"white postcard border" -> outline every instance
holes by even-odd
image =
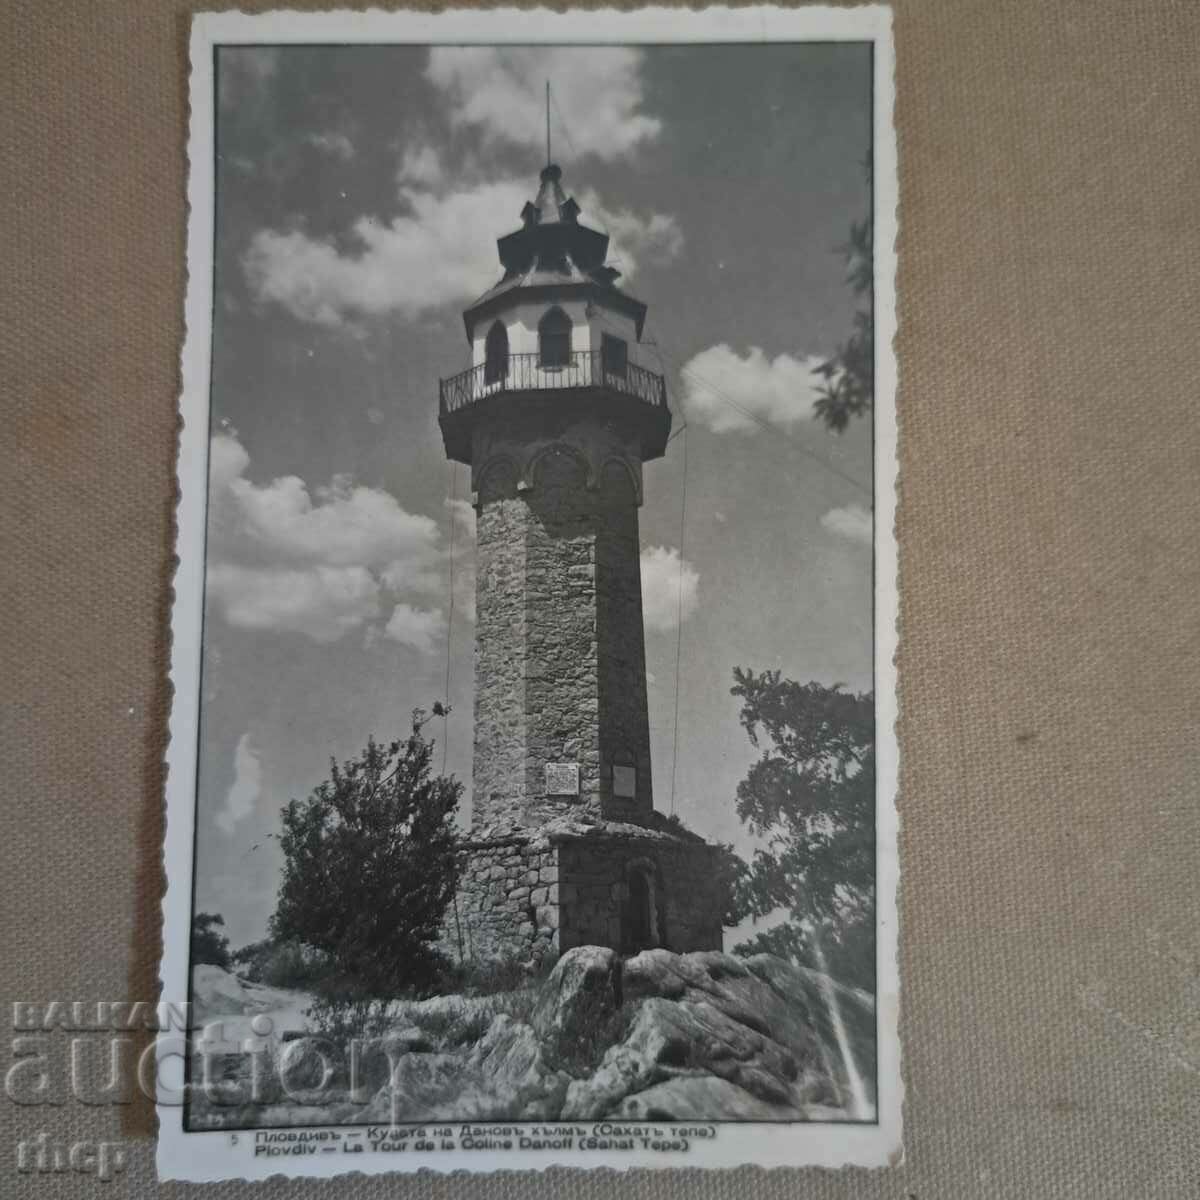
[[[876,1167],[898,1162],[902,1156],[897,894],[899,880],[897,794],[897,547],[894,529],[897,474],[895,253],[898,186],[893,114],[894,68],[891,9],[877,5],[866,7],[647,9],[634,11],[460,10],[434,14],[410,12],[238,13],[197,14],[191,37],[186,326],[183,351],[176,552],[170,676],[173,690],[167,769],[164,863],[168,885],[164,901],[160,1002],[180,1006],[187,1000],[204,581],[214,257],[213,48],[229,44],[512,43],[650,43],[808,41],[869,41],[874,42],[875,470],[875,665],[877,716],[877,1086],[878,1123],[688,1123],[715,1129],[718,1136],[693,1139],[686,1153],[641,1148],[614,1154],[604,1151],[460,1150],[423,1154],[364,1153],[347,1161],[345,1154],[257,1158],[253,1152],[255,1132],[184,1132],[182,1107],[173,1102],[182,1072],[177,1030],[159,1035],[158,1174],[163,1179],[210,1181],[233,1178],[330,1177],[351,1170],[365,1174],[425,1169],[478,1172],[573,1167]]]

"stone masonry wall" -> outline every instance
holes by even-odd
[[[601,804],[604,817],[620,821],[636,821],[653,809],[637,502],[631,478],[618,463],[608,463],[599,480],[600,517],[595,536],[595,592],[598,663],[599,736],[602,768]],[[621,797],[614,794],[613,766],[624,765],[634,769],[636,777],[635,798]]]
[[[656,943],[678,953],[722,948],[722,898],[716,871],[716,848],[705,843],[616,837],[609,839],[586,838],[559,845],[558,873],[560,905],[558,943],[560,951],[587,944],[607,945],[626,953],[639,948],[628,944],[630,888],[630,875],[634,870],[647,872],[653,879]]]
[[[524,793],[515,783],[524,778],[526,750],[525,695],[525,530],[529,514],[524,500],[517,497],[515,469],[502,461],[479,483],[477,527],[477,596],[475,642],[474,748],[472,789],[474,826],[521,822]]]
[[[579,945],[602,945],[629,954],[651,943],[679,953],[722,948],[723,898],[717,876],[717,848],[706,843],[671,837],[616,834],[604,836],[513,838],[463,844],[464,864],[458,892],[444,919],[439,948],[455,961],[517,960],[531,965]],[[651,929],[649,942],[631,942],[631,876],[637,871],[650,880]]]
[[[597,499],[586,487],[586,464],[568,449],[553,447],[539,462],[533,484],[526,496],[530,517],[526,530],[526,680],[525,703],[527,738],[525,789],[531,813],[540,824],[563,810],[564,798],[544,796],[544,763],[559,761],[580,763],[580,792],[576,803],[593,816],[601,815],[601,784],[595,546],[597,521]]]
[[[516,827],[533,828],[568,811],[633,822],[652,812],[650,756],[638,535],[640,459],[619,432],[599,421],[563,415],[557,423],[543,412],[523,423],[519,413],[476,428],[473,475],[478,507],[478,539],[473,827],[480,835]],[[579,763],[581,788],[576,798],[545,795],[545,764],[555,762]],[[636,774],[636,798],[613,796],[613,765],[632,767]]]
[[[557,849],[545,843],[509,839],[505,842],[464,846],[464,865],[457,896],[445,916],[440,948],[455,960],[479,961],[513,958],[534,964],[558,952],[559,894]]]

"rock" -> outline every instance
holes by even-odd
[[[630,1032],[621,1044],[608,1050],[600,1067],[590,1079],[574,1082],[568,1090],[563,1119],[586,1120],[613,1114],[626,1097],[681,1074],[697,1074],[725,1080],[758,1101],[797,1112],[804,1105],[821,1097],[820,1080],[802,1076],[793,1054],[785,1047],[730,1018],[719,1009],[705,1002],[675,1002],[655,997],[642,1001]]]
[[[651,949],[626,962],[622,982],[624,1001],[638,1005],[636,1016],[621,1044],[609,1048],[593,1077],[570,1084],[561,1119],[580,1120],[637,1115],[640,1096],[663,1106],[654,1110],[664,1120],[666,1112],[678,1112],[678,1119],[726,1119],[725,1101],[734,1120],[747,1113],[772,1114],[755,1119],[794,1119],[831,1105],[845,1114],[854,1086],[839,1048],[832,1048],[821,1032],[831,1024],[823,985],[783,961],[763,956],[747,961],[716,952],[679,955]],[[862,1057],[864,1070],[872,1058]]]
[[[291,1040],[282,1046],[279,1063],[279,1079],[286,1091],[293,1093],[323,1090],[338,1076],[343,1066],[341,1053],[334,1043],[325,1038],[311,1036]]]
[[[817,1055],[809,988],[789,964],[766,955],[756,957],[771,960],[771,966],[753,970],[749,961],[715,951],[676,955],[664,950],[645,950],[625,964],[623,986],[626,997],[653,996],[707,1002],[737,1022],[778,1041],[804,1061]]]
[[[397,1002],[388,1012],[394,1028],[361,1049],[358,1060],[344,1065],[336,1049],[313,1035],[275,1044],[286,1057],[287,1099],[269,1097],[263,1123],[284,1123],[293,1107],[313,1106],[313,1120],[352,1122],[522,1120],[836,1120],[870,1113],[869,1068],[873,1060],[874,1000],[867,994],[765,954],[745,959],[714,952],[678,955],[664,950],[645,951],[623,964],[611,949],[585,945],[562,955],[534,998],[523,989],[503,996],[444,996],[418,1002]],[[218,1096],[204,1127],[219,1125],[219,1106],[240,1101],[250,1071],[241,1056],[217,1064]],[[205,980],[210,995],[243,1006],[251,986],[220,972]],[[331,1087],[319,1086],[332,1069]]]
[[[432,1049],[432,1045],[426,1034],[419,1028],[415,1026],[408,1026],[384,1035],[384,1040],[408,1052],[425,1052]]]
[[[508,1014],[500,1014],[493,1021],[486,1034],[475,1046],[470,1055],[469,1066],[485,1077],[502,1083],[507,1089],[518,1090],[538,1083],[547,1072],[542,1056],[540,1042],[532,1029],[527,1024],[514,1021]]]
[[[612,1114],[616,1118],[644,1121],[649,1120],[672,1121],[713,1121],[715,1113],[723,1120],[762,1121],[796,1120],[801,1114],[794,1110],[762,1101],[728,1081],[710,1076],[699,1075],[678,1077],[653,1086],[640,1093],[627,1097]]]
[[[874,1057],[875,998],[867,992],[840,984],[821,972],[795,966],[771,955],[761,954],[745,960],[747,968],[783,997],[803,997],[803,1003],[818,1039],[831,1042],[837,1038],[832,1020],[834,1003],[857,1055],[869,1059]]]
[[[213,1017],[243,1014],[251,1008],[249,998],[240,979],[219,967],[209,964],[199,964],[192,971],[192,998],[193,1008],[198,1010],[197,1023],[200,1024]]]
[[[462,1065],[462,1056],[446,1053],[406,1055],[397,1061],[391,1082],[383,1084],[365,1107],[355,1116],[357,1121],[393,1124],[400,1122],[432,1119],[440,1115],[447,1099],[452,1099],[458,1088]]]
[[[385,1082],[356,1119],[362,1121],[479,1120],[502,1119],[546,1120],[557,1117],[567,1085],[566,1077],[550,1069],[544,1060],[540,1041],[529,1026],[500,1013],[476,1046],[455,1052],[404,1055],[397,1063],[390,1086]]]
[[[559,959],[543,987],[532,1016],[532,1026],[540,1037],[569,1035],[584,1026],[593,1024],[616,1008],[619,994],[618,974],[620,962],[615,952],[608,947],[584,946],[569,950]]]
[[[356,1093],[361,1093],[362,1089],[373,1092],[387,1083],[405,1056],[430,1052],[433,1048],[432,1041],[425,1032],[415,1026],[408,1026],[358,1043],[353,1051],[351,1066],[352,1085]]]

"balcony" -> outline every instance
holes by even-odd
[[[563,366],[543,366],[538,353],[511,354],[507,356],[507,371],[497,378],[489,378],[488,364],[479,364],[449,378],[440,380],[439,413],[444,416],[458,413],[482,398],[508,392],[560,391],[571,389],[599,388],[655,406],[666,408],[665,378],[629,361],[619,365],[604,362],[601,350],[572,352]]]
[[[672,420],[667,403],[665,378],[627,360],[618,362],[600,350],[571,352],[562,366],[544,366],[538,353],[509,354],[502,375],[490,364],[480,364],[439,382],[439,421],[448,458],[468,464],[472,462],[474,426],[478,417],[502,412],[506,420],[517,414],[507,406],[517,401],[525,422],[553,424],[565,408],[610,422],[618,421],[639,439],[643,462],[664,455]]]

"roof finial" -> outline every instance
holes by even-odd
[[[551,101],[550,86],[550,82],[547,78],[546,85],[546,158],[547,166],[551,165],[551,144],[550,121],[550,107]]]

